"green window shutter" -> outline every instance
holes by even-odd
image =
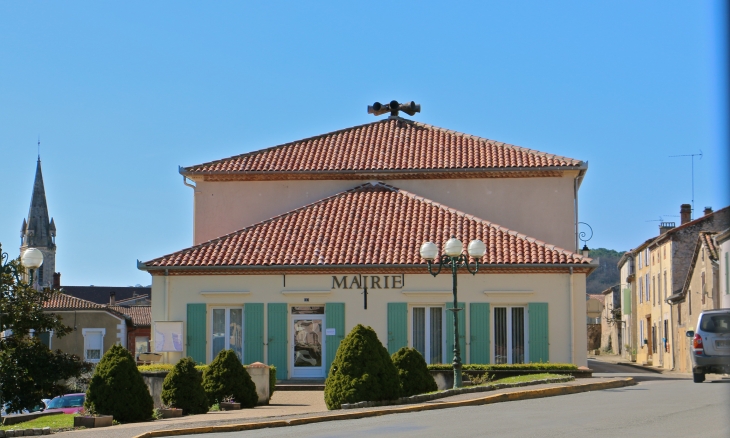
[[[243,359],[246,364],[250,364],[256,362],[264,362],[264,303],[245,303],[244,308],[244,350]]]
[[[286,303],[267,303],[268,315],[268,322],[267,326],[268,332],[268,364],[276,366],[277,378],[283,380],[288,378],[288,352],[287,348],[288,342],[288,311]]]
[[[528,307],[529,321],[529,358],[530,362],[549,362],[549,346],[548,303],[529,303]]]
[[[470,358],[469,363],[478,364],[486,364],[490,363],[490,303],[470,303]]]
[[[623,290],[623,306],[622,311],[623,309],[623,315],[630,315],[631,313],[631,289],[627,288]]]
[[[329,328],[335,329],[335,335],[326,335],[325,338],[326,359],[325,366],[325,375],[329,374],[330,366],[336,355],[336,353],[341,341],[345,335],[345,303],[327,303],[325,307],[325,317],[326,327]]]
[[[454,311],[446,310],[446,350],[443,356],[446,363],[452,363],[454,344]],[[458,307],[465,310],[459,311],[458,320],[460,355],[463,364],[465,363],[466,353],[466,333],[465,326],[466,313],[465,309],[466,307],[464,302],[458,302]],[[452,309],[453,307],[453,302],[446,302],[446,309]]]
[[[205,303],[187,303],[187,356],[191,357],[197,364],[205,364],[206,360],[207,328],[206,323],[207,307]]]
[[[391,355],[403,347],[407,346],[407,320],[408,314],[407,307],[407,303],[388,303],[387,311],[388,325],[388,339],[387,343],[388,351]]]

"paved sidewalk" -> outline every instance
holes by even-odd
[[[606,363],[630,366],[635,368],[649,371],[662,374],[666,374],[687,376],[691,376],[691,373],[681,373],[656,366],[647,366],[632,362],[630,360],[618,355],[606,355],[602,354],[600,355],[588,355],[588,359]]]
[[[401,405],[329,411],[324,404],[323,391],[281,391],[274,394],[270,405],[238,411],[216,412],[173,419],[158,420],[151,422],[119,425],[97,430],[92,429],[58,433],[54,435],[67,438],[97,438],[101,435],[106,438],[132,438],[146,432],[176,429],[222,426],[245,423],[256,423],[312,417],[338,416],[344,413],[357,415],[358,412],[379,411],[385,414],[390,410],[396,410],[415,405]],[[502,394],[509,394],[542,389],[565,388],[587,384],[623,380],[611,378],[587,378],[569,382],[510,388],[486,392],[463,394],[417,404],[421,405],[442,404],[453,402],[462,402]]]

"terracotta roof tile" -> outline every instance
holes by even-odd
[[[494,141],[396,117],[382,120],[224,159],[184,168],[182,172],[189,175],[213,173],[268,172],[276,173],[299,172],[383,171],[534,168],[551,167],[572,167],[582,165],[581,161]]]
[[[591,259],[540,241],[413,194],[382,183],[368,183],[208,242],[143,263],[149,267],[285,266],[350,265],[404,265],[425,264],[418,251],[423,241],[431,241],[440,245],[453,235],[462,240],[466,246],[471,239],[481,239],[487,245],[487,253],[483,262],[490,264],[559,264],[590,263]]]
[[[699,237],[703,244],[707,247],[708,251],[708,256],[713,260],[717,261],[719,258],[719,253],[718,248],[715,241],[714,236],[718,234],[717,232],[700,232]]]
[[[60,292],[58,293],[54,293],[51,298],[44,303],[44,308],[49,309],[103,309],[105,306],[89,301],[78,298]]]
[[[151,326],[151,313],[150,306],[132,306],[128,307],[122,306],[106,306],[109,308],[119,313],[131,318],[134,325],[137,326]]]

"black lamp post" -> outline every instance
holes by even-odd
[[[452,236],[444,245],[444,254],[438,256],[438,249],[437,245],[431,242],[427,242],[423,243],[420,249],[421,257],[427,261],[429,273],[435,277],[440,273],[444,265],[450,265],[452,273],[453,293],[453,308],[448,310],[454,311],[454,347],[453,351],[454,355],[452,364],[454,372],[454,382],[453,387],[458,388],[462,386],[462,366],[460,354],[458,323],[458,312],[464,309],[458,308],[457,289],[457,271],[459,267],[466,267],[467,271],[473,275],[477,273],[479,269],[479,260],[483,257],[486,252],[486,245],[480,240],[473,240],[469,243],[468,250],[468,255],[463,252],[463,245],[461,241]],[[473,271],[469,264],[469,257],[476,259],[476,266]],[[432,268],[434,260],[438,259],[438,269],[434,272]]]

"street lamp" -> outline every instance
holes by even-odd
[[[464,310],[458,308],[457,291],[457,268],[464,267],[473,275],[477,273],[479,269],[479,262],[486,253],[486,245],[480,240],[472,240],[468,246],[468,255],[463,252],[463,243],[454,236],[452,236],[444,245],[444,254],[438,256],[438,248],[436,244],[432,242],[425,242],[421,245],[420,250],[421,257],[427,261],[429,273],[435,277],[440,273],[444,265],[451,265],[453,285],[453,308],[448,310],[454,311],[454,347],[453,351],[454,355],[452,364],[454,372],[454,382],[453,387],[458,388],[462,386],[462,366],[460,352],[458,325],[458,311]],[[469,260],[470,257],[476,260],[476,266],[474,270],[470,269]],[[433,261],[438,259],[438,269],[434,272],[432,268]]]
[[[41,251],[35,248],[29,248],[24,251],[21,257],[21,264],[30,270],[30,278],[28,283],[32,288],[33,282],[33,277],[34,271],[40,267],[43,263],[43,255]]]

